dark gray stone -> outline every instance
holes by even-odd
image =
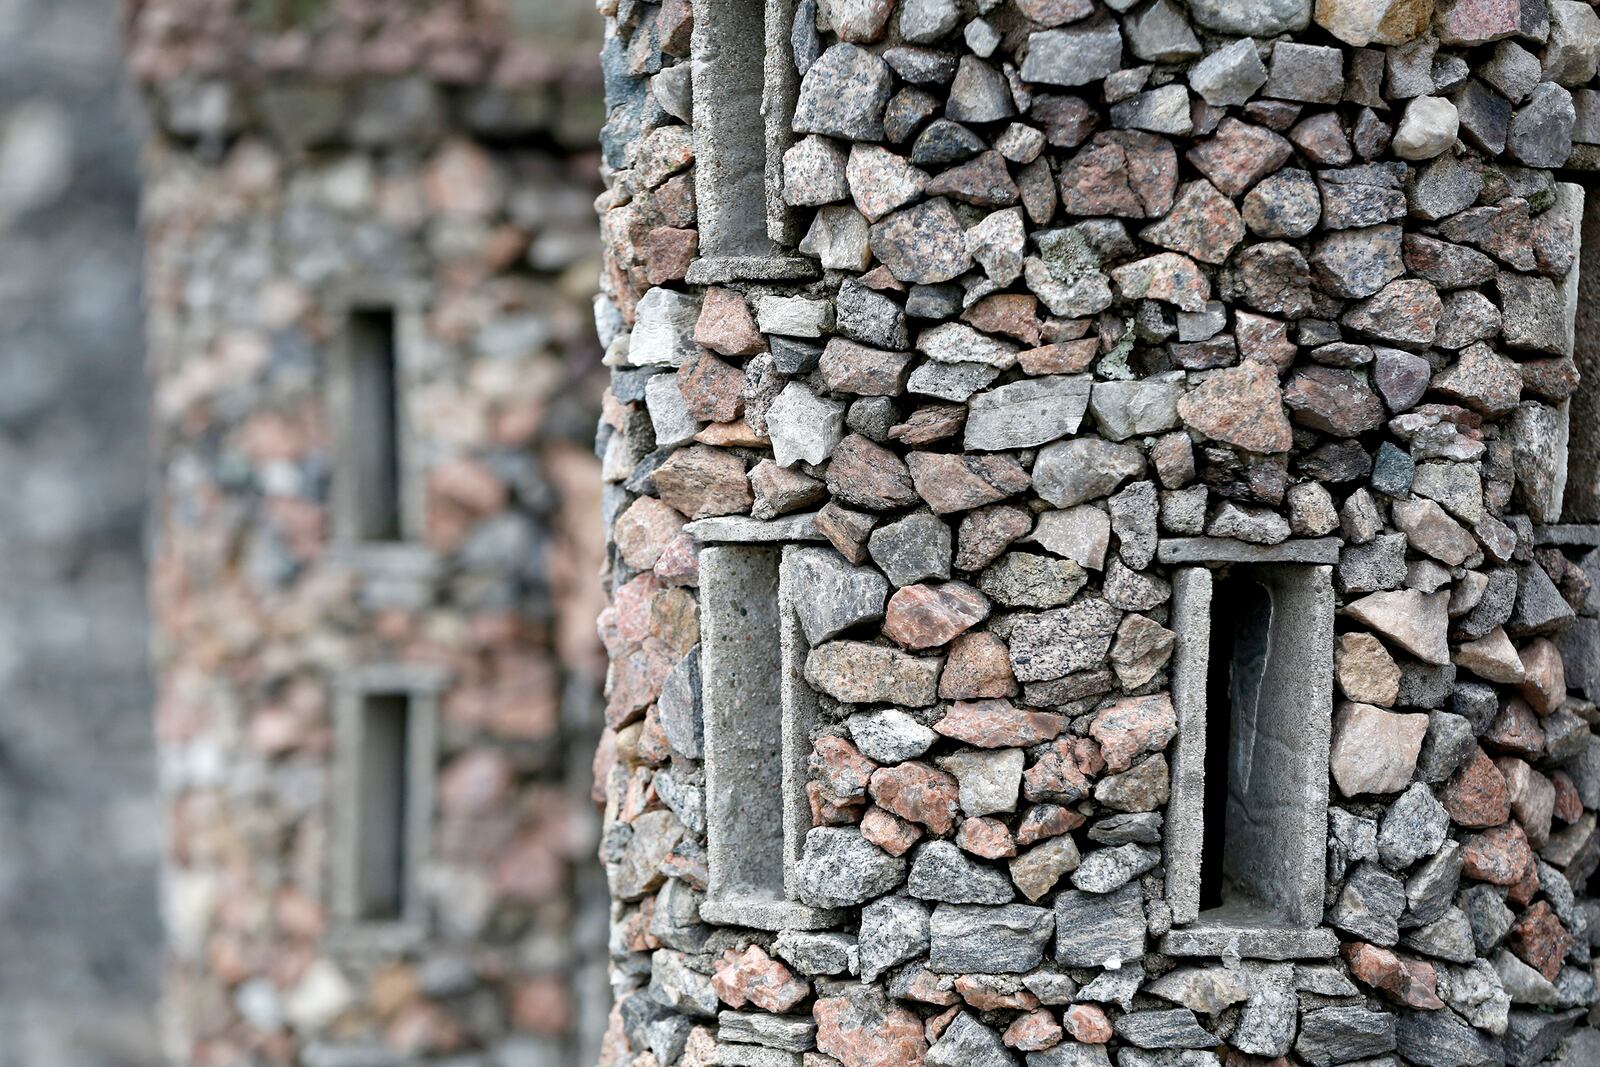
[[[1115,966],[1141,958],[1144,952],[1146,928],[1142,892],[1138,884],[1129,884],[1110,894],[1103,895],[1071,890],[1061,891],[1056,900],[1056,958],[1059,963],[1071,967],[1098,967]]]
[[[1055,918],[1050,909],[1019,904],[1010,904],[994,907],[941,904],[933,911],[929,968],[938,973],[985,973],[1018,974],[1029,972],[1040,965],[1055,928]]]

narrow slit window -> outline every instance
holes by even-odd
[[[807,647],[782,579],[783,548],[775,544],[709,544],[701,551],[701,642],[707,807],[708,894],[701,914],[708,921],[770,930],[817,928],[831,917],[795,901],[793,874],[811,820],[805,785],[817,700],[801,676]]]
[[[1200,907],[1204,912],[1243,900],[1259,902],[1260,895],[1247,868],[1248,839],[1260,828],[1257,817],[1270,817],[1270,813],[1251,811],[1254,750],[1250,742],[1262,711],[1262,688],[1271,643],[1272,601],[1266,589],[1244,573],[1221,580],[1214,590],[1211,626],[1211,652],[1207,681],[1207,737]]]
[[[1567,478],[1564,495],[1562,521],[1576,523],[1600,523],[1600,182],[1584,187],[1578,255],[1575,263],[1577,295],[1575,302],[1574,357],[1581,380],[1575,393],[1570,397]]]
[[[402,448],[396,314],[392,308],[363,308],[352,312],[349,321],[348,389],[344,436],[349,446],[347,458],[349,520],[353,538],[365,542],[392,542],[404,539]]]
[[[1169,807],[1168,890],[1176,924],[1199,923],[1201,927],[1310,929],[1321,924],[1332,707],[1333,596],[1329,566],[1272,563],[1240,565],[1215,573],[1202,566],[1181,571],[1175,584],[1174,620],[1180,636],[1174,671],[1174,700],[1180,720]]]
[[[356,816],[352,844],[356,850],[354,896],[355,918],[367,922],[399,921],[408,911],[409,831],[412,701],[405,693],[373,693],[362,699]]]
[[[768,24],[779,9],[793,5],[775,2],[769,14],[769,0],[695,0],[692,44],[696,195],[700,224],[700,253],[708,258],[763,257],[776,254],[769,228],[768,169],[773,147],[788,129],[788,109],[768,99]],[[787,36],[787,28],[773,39],[778,46],[776,57],[793,67],[781,38]]]

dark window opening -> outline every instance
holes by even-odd
[[[352,534],[359,540],[371,542],[399,541],[404,537],[402,514],[402,483],[396,315],[392,309],[362,309],[353,313],[349,321],[349,410],[343,414],[348,421],[346,436],[350,446]]]
[[[1595,454],[1600,443],[1600,357],[1600,184],[1587,183],[1584,188],[1584,201],[1581,219],[1579,253],[1574,269],[1578,272],[1573,355],[1581,380],[1570,400],[1567,480],[1562,505],[1561,521],[1576,523],[1600,523],[1600,455]]]
[[[407,906],[408,826],[411,701],[404,693],[369,694],[362,699],[361,748],[359,755],[357,805],[353,846],[357,851],[355,901],[358,919],[369,921],[389,921],[401,919]]]
[[[1235,901],[1242,891],[1235,878],[1228,845],[1249,815],[1246,809],[1251,753],[1240,741],[1249,737],[1259,714],[1272,619],[1272,603],[1268,591],[1246,573],[1219,579],[1213,595],[1208,675],[1204,813],[1200,908],[1207,911]]]

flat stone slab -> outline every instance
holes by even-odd
[[[814,908],[800,903],[760,897],[730,895],[721,899],[703,901],[698,910],[703,921],[714,926],[729,926],[770,931],[797,930],[805,931],[830,929],[842,923],[845,915],[836,910]]]
[[[1554,524],[1535,526],[1534,531],[1534,543],[1539,546],[1552,545],[1600,546],[1600,524]]]
[[[820,277],[820,268],[816,262],[806,257],[768,256],[747,256],[743,257],[714,257],[697,259],[690,264],[685,281],[692,285],[719,285],[739,281],[809,281]]]
[[[826,537],[815,527],[816,512],[785,516],[772,520],[760,520],[735,516],[722,516],[703,519],[686,524],[683,530],[702,543],[777,543],[797,541],[823,541]]]
[[[1172,564],[1222,562],[1231,563],[1293,563],[1333,565],[1338,563],[1340,541],[1335,538],[1289,540],[1276,545],[1264,546],[1227,538],[1195,537],[1193,538],[1165,538],[1158,544],[1158,558],[1161,563]]]
[[[1301,929],[1283,925],[1238,923],[1213,924],[1202,921],[1192,926],[1170,930],[1160,941],[1160,951],[1172,956],[1195,957],[1217,957],[1232,955],[1251,959],[1284,960],[1335,957],[1340,943],[1333,930],[1326,928]]]

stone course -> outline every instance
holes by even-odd
[[[679,69],[728,60],[695,49],[726,16],[715,4],[603,0],[609,70],[601,332],[613,378],[601,431],[608,516],[643,515],[612,526],[605,628],[647,611],[677,625],[611,648],[613,707],[601,760],[614,925],[607,1067],[779,1062],[787,1067],[1346,1064],[1582,1062],[1595,991],[1600,788],[1595,537],[1541,534],[1562,519],[1585,340],[1574,324],[1584,206],[1574,173],[1599,168],[1600,17],[1576,0],[975,0],[835,0],[765,5],[764,94],[700,93],[689,118],[672,104]],[[766,684],[784,719],[782,746],[747,752],[749,781],[777,781],[804,840],[782,895],[805,930],[766,923],[771,901],[753,892],[746,912],[703,908],[705,945],[668,957],[629,937],[684,893],[704,893],[719,861],[660,785],[705,773],[702,753],[656,741],[663,677],[694,657],[695,552],[710,539],[802,543],[785,597],[805,661]],[[811,987],[763,1031],[682,995],[684,973],[773,946]],[[728,207],[666,219],[656,191],[693,169],[700,196],[738,179],[765,237],[749,257],[702,258],[677,277],[653,269],[669,228],[719,248]],[[1276,618],[1251,615],[1283,649],[1232,661],[1234,699],[1231,751],[1205,753],[1231,712],[1206,690],[1212,656],[1251,637],[1212,628],[1210,591],[1252,574],[1269,585]],[[711,357],[730,403],[656,413],[638,382]],[[1247,818],[1272,852],[1236,861],[1269,902],[1199,884]],[[712,124],[764,128],[766,163],[719,149]],[[698,537],[647,500],[692,519],[728,515],[741,536]],[[1224,813],[1203,778],[1226,774],[1250,811]],[[640,888],[633,853],[659,858],[654,889]],[[705,676],[709,692],[751,680]]]

